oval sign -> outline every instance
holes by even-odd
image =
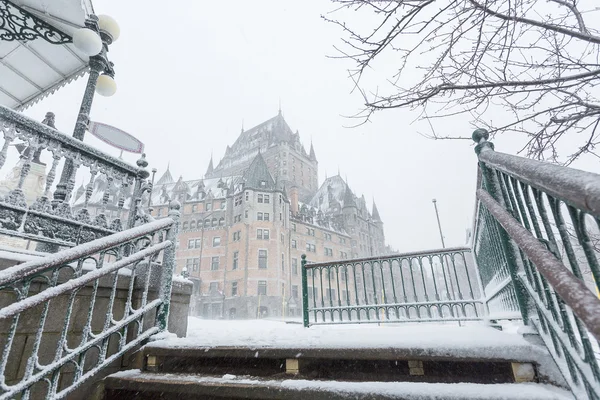
[[[136,138],[128,133],[115,127],[102,123],[90,121],[88,125],[88,131],[95,136],[104,142],[121,150],[136,153],[142,153],[144,149],[144,144]]]

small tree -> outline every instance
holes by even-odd
[[[600,95],[598,87],[600,83],[600,35],[590,22],[600,27],[600,11],[595,0],[331,0],[340,7],[323,18],[343,28],[343,46],[336,47],[344,56],[355,61],[357,66],[349,73],[364,97],[366,108],[356,116],[366,122],[376,110],[396,108],[420,109],[421,117],[428,119],[467,114],[473,125],[485,127],[492,133],[512,131],[527,135],[526,153],[528,157],[559,161],[556,145],[566,136],[577,141],[575,150],[560,160],[568,164],[584,153],[593,153],[600,140]],[[375,62],[380,59],[393,62],[394,70],[386,72],[387,84],[374,90],[365,78],[372,68],[378,73],[387,66]],[[438,133],[432,126],[429,136],[436,139],[457,138],[456,136]],[[360,17],[360,21],[350,22],[351,11]],[[374,21],[365,29],[359,26],[367,19]],[[492,114],[503,122],[492,124]]]

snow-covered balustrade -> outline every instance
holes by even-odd
[[[142,195],[149,187],[145,180],[150,174],[144,169],[148,164],[144,156],[134,166],[100,151],[72,137],[57,131],[54,127],[54,114],[48,113],[43,123],[36,122],[15,111],[0,105],[0,130],[5,141],[0,148],[0,174],[7,176],[0,184],[0,234],[48,244],[68,247],[93,240],[133,226],[138,213]],[[74,188],[78,171],[86,181],[86,186],[77,194],[80,200],[76,211],[71,206],[75,198]],[[91,211],[88,206],[93,195],[101,197],[93,201],[98,207]],[[11,172],[4,168],[5,164],[11,164]]]
[[[480,167],[478,198],[473,248],[483,288],[487,316],[489,320],[519,318],[539,333],[578,398],[600,399],[600,368],[598,364],[600,332],[600,294],[597,284],[600,280],[600,175],[511,155],[495,152],[487,131],[478,128],[473,134]]]
[[[482,306],[479,283],[470,248],[450,248],[437,250],[399,254],[389,256],[337,261],[324,263],[310,263],[303,254],[302,261],[303,307],[304,326],[319,324],[405,322],[462,321],[482,319]]]
[[[85,381],[111,366],[119,368],[122,357],[153,335],[163,332],[167,329],[171,298],[177,224],[180,205],[174,201],[167,217],[6,269],[0,272],[0,399],[27,398],[59,399],[74,391]]]

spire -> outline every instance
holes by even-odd
[[[372,217],[374,221],[381,221],[381,220],[376,204],[375,205],[375,200],[373,200],[372,213]]]
[[[211,156],[209,164],[207,170],[205,174],[205,177],[210,177],[212,174],[214,170],[213,163],[213,157],[211,152]]]
[[[343,200],[343,206],[344,208],[349,207],[355,207],[356,209],[356,203],[354,199],[354,195],[353,194],[347,183],[345,185],[345,190]]]
[[[309,156],[310,160],[315,161],[316,161],[316,157],[313,145],[312,140],[311,141]]]
[[[282,115],[281,103],[281,99],[279,97],[279,102],[278,115]]]

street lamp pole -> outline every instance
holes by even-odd
[[[444,236],[443,235],[439,214],[437,207],[437,203],[436,199],[432,199],[432,200],[435,210],[438,226],[441,240],[442,244],[442,248],[445,248]]]
[[[89,75],[72,137],[82,141],[89,122],[89,117],[94,97],[96,90],[100,95],[111,96],[116,90],[116,85],[114,81],[114,74],[113,63],[108,60],[107,54],[109,45],[119,37],[119,27],[112,18],[105,16],[98,17],[92,14],[86,21],[84,31],[91,31],[99,35],[102,44],[101,49],[97,54],[89,57]],[[76,171],[73,161],[67,158],[61,174],[60,180],[57,186],[54,196],[55,203],[66,203],[69,199],[75,183],[75,175]]]

